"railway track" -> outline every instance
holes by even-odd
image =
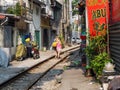
[[[72,51],[78,50],[78,48],[73,48],[75,49],[72,49],[69,51],[61,53],[61,59],[55,59],[54,57],[50,58],[47,60],[32,67],[27,70],[24,71],[16,76],[12,78],[6,82],[0,85],[0,90],[28,90],[40,79],[50,70],[55,66],[61,62],[68,56],[69,56]]]

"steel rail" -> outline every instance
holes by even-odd
[[[17,79],[18,80],[22,77],[23,77],[28,74],[31,73],[29,72],[34,70],[32,69],[38,69],[38,67],[40,67],[42,65],[46,64],[48,62],[52,61],[54,58],[54,56],[51,57],[47,59],[42,62],[39,63],[24,71],[13,77],[0,85],[0,90],[28,90],[30,88],[41,78],[50,70],[59,63],[67,57],[70,53],[64,53],[66,52],[70,52],[79,48],[77,46],[76,48],[70,49],[61,53],[63,56],[61,59],[56,62],[45,71],[42,73],[43,74],[39,73],[40,74],[42,74],[38,77],[37,78],[34,82],[33,81],[30,85],[29,83],[29,86],[24,86],[27,88],[22,89],[24,88],[20,89],[21,88],[17,89],[13,89],[13,87],[8,87],[11,85],[12,86],[16,85],[17,87],[16,83],[17,85],[16,80],[18,83]],[[9,89],[4,89],[4,88],[8,88]]]

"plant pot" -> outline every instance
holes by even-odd
[[[85,74],[86,78],[87,77],[91,76],[91,72],[90,69],[86,69]]]
[[[95,76],[95,74],[91,68],[87,69],[86,68],[85,75],[86,77]]]

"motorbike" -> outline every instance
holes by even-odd
[[[37,46],[33,46],[32,49],[32,53],[33,59],[37,59],[41,57],[40,56],[39,54],[40,54],[39,51],[38,47]]]

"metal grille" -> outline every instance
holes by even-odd
[[[116,23],[110,26],[109,27],[109,36],[110,40],[109,38],[110,42],[110,53],[113,60],[114,60],[115,66],[116,71],[120,73],[120,22],[118,23]]]

